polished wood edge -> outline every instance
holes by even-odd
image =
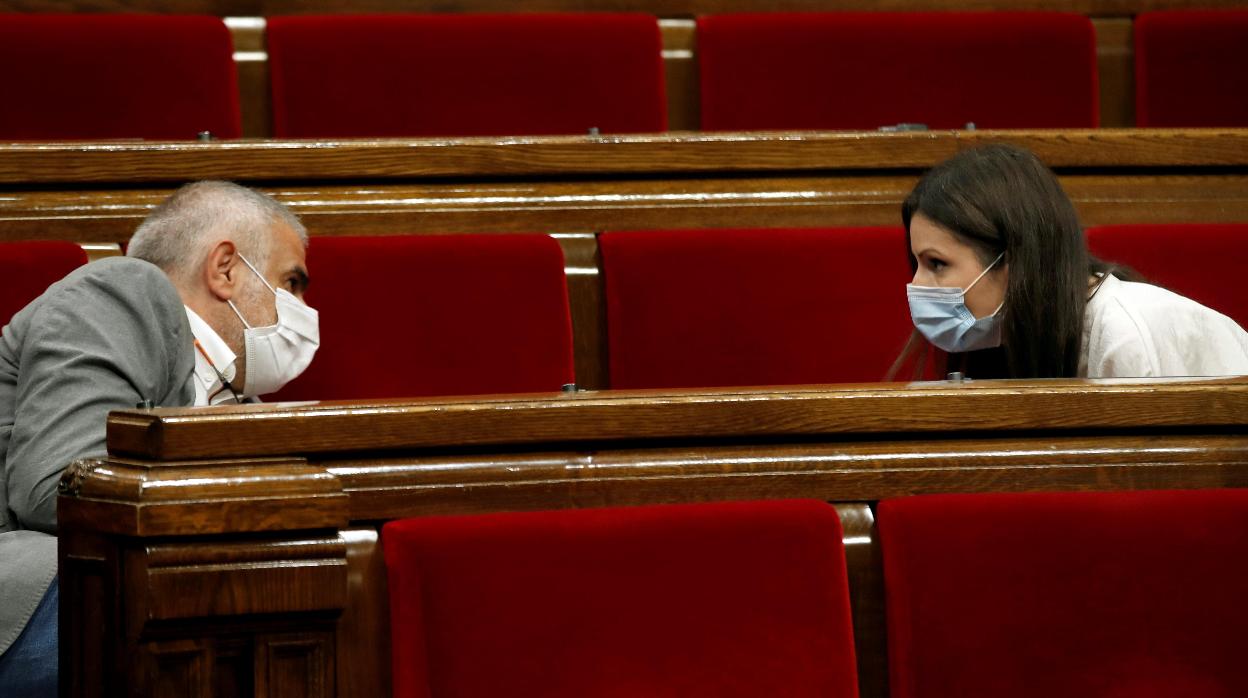
[[[70,464],[62,478],[57,512],[60,527],[82,527],[118,535],[205,535],[230,532],[336,528],[346,524],[348,501],[337,478],[319,467],[311,466],[301,459],[244,459],[223,462],[173,463],[144,463],[123,459],[86,459]]]
[[[1248,166],[1248,129],[1097,129],[1065,130],[876,132],[694,132],[593,136],[556,136],[493,138],[279,140],[244,140],[201,143],[128,141],[102,142],[0,143],[0,183],[163,182],[213,178],[266,181],[392,179],[458,176],[588,175],[886,169],[926,169],[964,148],[988,142],[1009,142],[1035,149],[1050,166]]]
[[[844,503],[918,494],[1056,490],[1127,489],[1248,486],[1248,434],[1225,436],[1065,436],[1046,434],[1037,436],[967,439],[942,439],[641,449],[477,456],[437,456],[325,462],[324,467],[341,479],[350,497],[350,519],[360,521],[567,507],[568,503],[588,507],[756,498],[813,497]]]
[[[108,445],[111,454],[152,460],[309,455],[337,452],[606,441],[625,439],[703,439],[719,437],[757,437],[1104,428],[1135,430],[1192,427],[1231,427],[1248,425],[1248,377],[1197,380],[1001,381],[936,382],[927,384],[876,384],[756,390],[632,391],[413,401],[339,402],[114,412],[108,422]]]
[[[335,530],[292,538],[254,537],[238,540],[201,540],[167,541],[137,547],[127,553],[127,565],[133,576],[141,580],[145,620],[164,620],[213,616],[329,610],[340,610],[345,606],[347,574],[346,542]]]

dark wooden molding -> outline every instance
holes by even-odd
[[[1015,430],[1144,429],[1245,427],[1248,423],[1248,378],[1178,380],[1022,381],[854,385],[775,389],[724,389],[676,392],[638,391],[346,403],[326,402],[113,412],[107,427],[110,453],[153,460],[271,456],[306,456],[363,449],[384,450],[460,447],[499,447],[556,443],[587,443],[620,440],[702,440],[726,437],[809,437],[903,433],[966,433]]]
[[[60,526],[79,526],[118,535],[199,535],[229,532],[335,528],[346,524],[347,500],[335,476],[296,458],[250,458],[213,462],[172,462],[158,463],[112,458],[107,461],[89,460],[70,465],[62,479],[61,502],[73,500],[74,506],[57,508]]]
[[[1009,142],[1035,149],[1051,167],[1111,167],[1248,166],[1248,129],[1104,129],[1063,131],[794,132],[680,133],[633,135],[368,140],[173,142],[27,143],[0,144],[0,184],[137,183],[173,183],[212,178],[273,182],[281,181],[404,180],[451,177],[497,177],[644,174],[648,176],[716,172],[813,172],[927,168],[951,156],[960,149],[986,142]]]

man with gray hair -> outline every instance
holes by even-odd
[[[56,696],[57,657],[56,486],[65,467],[77,458],[105,455],[105,421],[109,410],[148,406],[188,406],[239,402],[277,390],[307,367],[319,343],[318,315],[301,300],[308,281],[305,258],[307,233],[294,215],[268,196],[227,182],[199,182],[182,187],[153,211],[132,237],[126,258],[111,258],[88,264],[54,285],[15,316],[0,336],[0,449],[4,481],[0,491],[0,585],[6,601],[0,605],[0,695]]]

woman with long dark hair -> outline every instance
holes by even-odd
[[[916,331],[891,372],[913,360],[920,373],[932,346],[947,353],[947,369],[976,378],[1013,378],[1218,375],[1248,374],[1248,334],[1230,318],[1170,291],[1142,282],[1128,269],[1100,261],[1089,254],[1076,211],[1052,172],[1030,152],[1013,146],[995,145],[965,151],[927,172],[902,205],[902,214],[914,278],[907,290]]]

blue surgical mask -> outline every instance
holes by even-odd
[[[922,334],[935,346],[947,352],[958,353],[996,347],[1001,344],[1000,312],[1004,302],[991,315],[976,319],[965,304],[965,294],[990,270],[1004,257],[1004,251],[965,289],[954,287],[929,287],[907,284],[907,293],[913,322],[918,331]]]

